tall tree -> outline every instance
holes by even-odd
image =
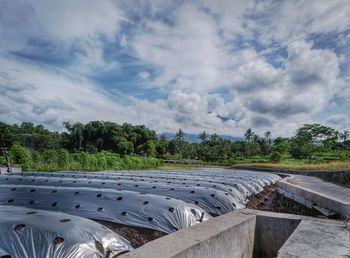
[[[205,143],[208,139],[209,135],[205,132],[207,131],[205,131],[201,132],[198,136],[198,138],[202,141],[200,142]]]
[[[218,134],[215,133],[210,136],[210,140],[212,144],[218,144],[221,138],[220,137]]]
[[[181,129],[180,128],[178,132],[176,132],[175,139],[178,141],[184,141],[185,134],[183,130]]]
[[[255,133],[253,132],[251,128],[248,128],[245,133],[244,136],[246,140],[246,141],[250,142],[252,139]]]
[[[348,130],[344,130],[341,134],[340,132],[340,137],[343,141],[344,142],[348,140],[350,136],[350,131]]]

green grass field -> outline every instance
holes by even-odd
[[[242,164],[234,165],[233,168],[235,167],[258,168],[277,169],[302,170],[344,170],[349,169],[350,171],[350,161],[339,161],[323,163],[307,163],[300,161],[291,162],[293,161],[287,161],[289,162],[281,163],[260,163]]]
[[[336,161],[322,162],[315,160],[312,161],[306,160],[285,159],[279,163],[273,163],[266,161],[260,162],[257,160],[242,160],[239,162],[235,162],[230,164],[226,163],[221,164],[207,163],[205,162],[197,164],[164,164],[156,169],[163,170],[191,169],[203,167],[222,168],[233,168],[237,167],[254,168],[278,169],[301,170],[343,170],[350,169],[350,161]]]

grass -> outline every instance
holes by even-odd
[[[278,163],[262,163],[246,164],[242,164],[233,166],[233,168],[236,167],[257,168],[278,169],[302,170],[339,170],[350,169],[350,161],[340,161],[324,163],[316,163],[314,164],[306,163],[302,161],[286,161],[288,162]]]
[[[204,163],[199,163],[201,164],[164,164],[156,169],[159,170],[186,170],[196,168],[204,168],[202,167],[209,168],[228,168],[231,166],[216,165]]]
[[[290,157],[284,157],[280,163],[273,163],[269,161],[267,157],[257,157],[249,159],[233,160],[222,162],[204,162],[193,164],[165,164],[161,165],[158,169],[163,170],[167,170],[190,169],[203,167],[210,168],[232,168],[236,167],[257,168],[275,169],[280,170],[286,169],[293,170],[339,170],[350,169],[350,161],[326,161],[318,159],[311,160],[305,159],[294,159]]]

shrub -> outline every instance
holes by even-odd
[[[282,159],[282,154],[276,151],[275,151],[273,152],[272,152],[270,156],[270,160],[275,163],[279,163]]]
[[[10,155],[12,164],[17,164],[21,165],[22,170],[25,171],[30,171],[32,168],[32,159],[31,154],[28,149],[25,148],[20,145],[21,144],[16,143],[12,145],[12,146],[10,149]]]

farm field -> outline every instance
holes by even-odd
[[[158,170],[148,171],[107,171],[91,173],[83,172],[32,172],[16,173],[0,176],[0,207],[5,210],[11,208],[26,211],[27,216],[37,217],[43,210],[48,211],[47,216],[48,221],[56,216],[65,217],[63,225],[70,224],[73,216],[75,221],[82,217],[82,224],[87,218],[92,228],[96,228],[96,221],[103,225],[103,230],[112,234],[118,234],[118,249],[104,240],[99,240],[106,250],[114,254],[127,251],[144,243],[146,235],[152,235],[156,238],[194,225],[218,216],[243,208],[247,205],[250,196],[260,193],[266,187],[276,183],[281,177],[269,173],[238,171],[215,168],[164,171]],[[37,234],[42,234],[46,231],[63,230],[61,236],[63,243],[61,248],[67,249],[72,242],[64,241],[68,236],[69,230],[60,228],[60,224],[54,228],[42,230],[31,224],[31,218],[17,225],[25,225],[21,230],[31,230]],[[24,252],[23,248],[15,244],[10,247],[0,246],[12,255]],[[34,251],[44,250],[41,244],[34,246]],[[26,238],[22,244],[26,246],[33,238]],[[49,248],[50,237],[45,237],[44,240]],[[3,223],[10,223],[14,218],[8,217]],[[91,248],[84,251],[90,253]],[[62,215],[55,215],[58,211]],[[135,235],[142,239],[135,239]],[[113,231],[107,228],[118,229]]]

